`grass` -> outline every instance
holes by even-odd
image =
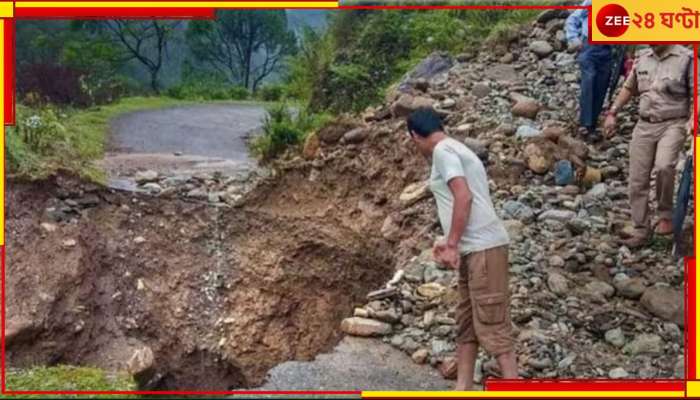
[[[22,370],[8,370],[6,377],[7,391],[133,391],[138,390],[135,382],[128,375],[110,376],[104,371],[96,368],[63,366],[39,367]],[[205,396],[209,398],[262,399],[288,399],[290,395],[276,395],[262,394],[257,395]],[[294,399],[356,399],[360,397],[356,395],[295,395]],[[115,399],[128,398],[163,398],[157,395],[142,396],[138,395],[106,395],[89,395],[89,398],[111,398]],[[34,398],[47,398],[47,395],[21,394],[10,397],[19,399]],[[85,398],[85,395],[62,395],[60,396],[51,396],[51,398]],[[195,398],[203,396],[169,396],[165,398]]]
[[[85,367],[57,366],[53,367],[36,367],[24,370],[8,370],[6,376],[7,391],[129,391],[136,390],[136,383],[128,376],[109,376],[103,371],[98,369]],[[136,398],[136,395],[90,395],[91,398]],[[11,398],[46,398],[48,395],[18,395]],[[79,395],[61,395],[61,398],[79,398]]]
[[[17,110],[18,128],[10,128],[6,131],[8,160],[9,158],[9,175],[32,179],[42,179],[60,170],[69,171],[94,182],[104,182],[106,174],[94,165],[94,161],[101,159],[104,154],[110,121],[117,116],[135,111],[200,104],[231,104],[260,105],[271,104],[257,101],[208,101],[180,100],[167,97],[131,97],[122,99],[112,104],[77,110],[71,109],[57,111],[35,110],[18,105]],[[34,115],[46,116],[51,115],[58,119],[54,125],[60,127],[60,134],[54,129],[43,132],[42,146],[31,146],[23,142],[21,132],[24,121]]]

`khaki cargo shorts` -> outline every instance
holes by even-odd
[[[462,344],[476,342],[490,354],[496,356],[513,350],[514,343],[510,315],[510,300],[508,262],[508,245],[468,254],[462,257],[459,272],[458,288],[460,299],[456,309],[457,329],[457,343]]]

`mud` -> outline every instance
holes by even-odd
[[[392,275],[386,241],[361,233],[357,228],[370,223],[366,217],[350,216],[355,225],[315,210],[314,205],[279,207],[289,199],[262,195],[251,200],[253,205],[234,209],[114,192],[61,177],[42,183],[9,182],[7,202],[7,362],[10,367],[61,364],[92,365],[111,370],[124,370],[134,351],[149,346],[154,353],[153,373],[139,383],[146,389],[228,389],[259,386],[270,368],[286,360],[311,360],[317,353],[329,350],[340,340],[339,323],[372,288]],[[57,219],[57,210],[65,210]]]

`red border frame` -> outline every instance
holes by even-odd
[[[696,353],[695,342],[696,328],[695,319],[696,293],[695,280],[696,274],[694,258],[688,258],[685,263],[686,321],[684,329],[686,349],[685,354],[686,373],[685,380],[612,380],[608,379],[596,380],[487,380],[484,385],[486,390],[495,391],[678,391],[685,391],[685,381],[696,379],[695,362]],[[122,17],[127,18],[172,19],[182,18],[193,19],[206,19],[215,17],[215,9],[211,8],[74,8],[57,7],[40,9],[15,9],[15,19],[94,19]],[[1,320],[2,334],[0,341],[0,370],[0,393],[6,395],[100,395],[104,394],[125,395],[262,395],[268,394],[289,395],[301,394],[306,395],[361,395],[361,391],[191,391],[184,390],[172,391],[8,391],[6,387],[5,332],[6,303],[5,294],[5,246],[0,246],[1,268]],[[15,23],[13,18],[5,18],[5,49],[5,94],[4,113],[6,125],[14,125],[15,118]],[[588,8],[590,12],[593,7],[544,5],[462,6],[341,6],[337,9],[471,9],[475,10],[496,9],[506,10],[523,9],[563,9],[574,10]],[[695,80],[695,135],[698,131],[698,71],[697,66],[698,42],[681,42],[681,44],[694,44],[696,67],[694,72]],[[677,42],[652,42],[649,44],[668,44]],[[615,44],[640,44],[635,42],[621,42]],[[316,9],[310,7],[298,9]],[[592,21],[589,17],[589,28]]]

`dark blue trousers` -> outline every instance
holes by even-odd
[[[609,83],[611,74],[612,56],[612,50],[610,46],[606,45],[591,45],[585,44],[578,57],[578,61],[581,69],[580,118],[580,125],[593,130],[597,125],[598,118],[602,110]]]

